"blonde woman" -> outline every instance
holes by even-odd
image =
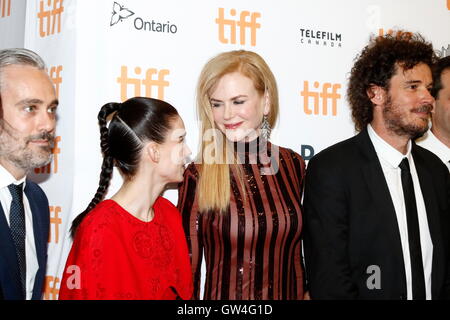
[[[220,54],[209,61],[202,70],[197,87],[197,111],[202,124],[201,133],[201,147],[195,163],[191,163],[185,173],[183,182],[180,186],[178,207],[182,215],[184,229],[187,237],[194,279],[194,298],[200,299],[201,267],[203,255],[206,263],[206,275],[203,299],[303,299],[303,273],[300,235],[302,226],[301,205],[302,186],[305,169],[304,160],[292,150],[270,144],[268,138],[278,116],[278,93],[275,79],[269,67],[257,53],[246,51],[233,51]]]

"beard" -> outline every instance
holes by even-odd
[[[427,112],[430,118],[433,107],[431,104],[425,104],[415,108],[411,110],[403,111],[400,108],[400,107],[393,104],[389,95],[383,110],[383,118],[387,128],[394,133],[399,136],[405,136],[413,140],[422,136],[428,129],[428,120],[424,121],[422,125],[418,124],[415,122],[407,122],[408,117],[408,113],[421,112]]]
[[[52,161],[52,153],[54,138],[54,134],[46,131],[35,135],[31,135],[23,138],[18,136],[14,129],[7,128],[3,125],[0,131],[0,157],[14,165],[14,166],[27,172],[35,168],[38,168],[46,165]],[[33,148],[29,144],[36,140],[46,140],[49,144],[45,146],[36,146]]]

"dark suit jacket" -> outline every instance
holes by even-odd
[[[27,180],[25,189],[24,191],[28,199],[32,213],[33,219],[33,228],[37,257],[39,268],[36,275],[33,291],[32,300],[41,299],[44,285],[45,274],[47,259],[47,249],[49,226],[49,206],[47,198],[41,188],[36,184],[31,181]],[[14,244],[8,224],[2,207],[0,205],[0,298],[3,294],[3,299],[14,300],[24,299],[19,278],[19,267]]]
[[[307,279],[312,299],[406,299],[407,295],[403,256],[399,230],[395,211],[381,165],[366,129],[354,137],[330,147],[319,153],[309,161],[306,177],[304,203],[304,245]],[[450,203],[450,179],[448,170],[435,155],[413,143],[412,154],[418,175],[427,213],[428,222],[433,246],[432,277],[432,299],[450,298]],[[368,289],[367,281],[374,271],[366,269],[370,266],[378,266],[380,271],[381,289]]]

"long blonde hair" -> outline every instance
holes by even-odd
[[[270,110],[267,119],[271,128],[275,125],[278,115],[279,108],[278,99],[278,92],[275,77],[263,58],[256,53],[250,51],[241,50],[221,53],[207,62],[200,75],[197,87],[197,113],[201,122],[200,135],[200,149],[197,158],[199,165],[198,202],[200,211],[225,211],[229,207],[231,192],[231,186],[230,169],[236,168],[237,184],[245,191],[244,184],[244,177],[241,167],[235,165],[237,162],[225,135],[216,127],[213,117],[210,96],[223,76],[230,73],[238,72],[252,80],[255,88],[262,95],[267,94],[269,98]],[[213,149],[214,157],[213,162],[206,152]]]

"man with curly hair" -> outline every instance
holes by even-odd
[[[435,153],[447,166],[450,172],[450,55],[439,60],[433,67],[433,87],[431,91],[432,94],[435,99],[435,103],[432,118],[432,126],[423,137],[417,140],[417,144]]]
[[[447,168],[433,153],[416,145],[413,139],[427,131],[434,100],[430,92],[432,85],[431,67],[436,59],[432,46],[421,35],[400,31],[395,34],[373,38],[358,56],[351,71],[347,93],[355,126],[359,132],[356,136],[325,149],[310,160],[306,176],[304,206],[304,240],[306,270],[311,299],[441,299],[450,297],[450,250],[449,246],[450,228],[450,178]]]

